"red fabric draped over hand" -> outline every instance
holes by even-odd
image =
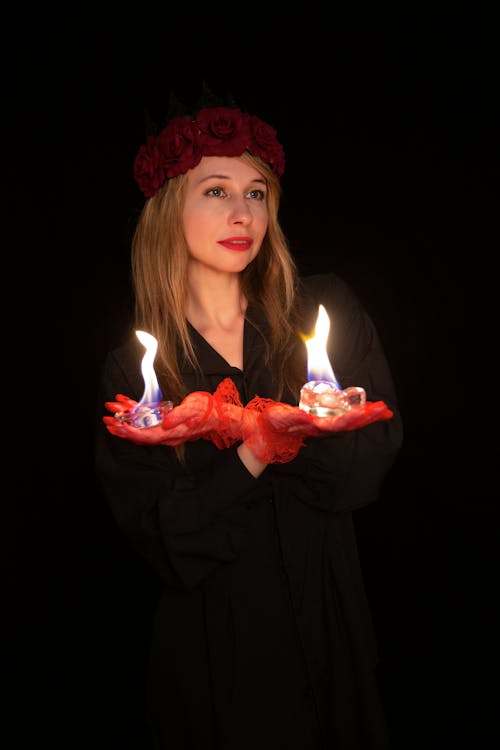
[[[239,441],[244,441],[256,456],[265,463],[285,463],[293,459],[304,444],[304,438],[358,429],[376,421],[391,419],[393,414],[383,401],[368,402],[362,407],[356,406],[341,415],[330,417],[320,417],[306,412],[298,407],[257,396],[243,408],[236,386],[230,378],[225,378],[213,394],[203,391],[189,393],[179,405],[163,415],[162,423],[152,427],[141,429],[126,423],[119,423],[115,417],[103,416],[106,429],[115,436],[125,438],[138,444],[149,445],[157,444],[175,446],[185,442],[201,439],[209,440],[220,449],[227,448]],[[119,393],[114,402],[106,402],[105,407],[115,414],[125,409],[132,410],[138,403]]]

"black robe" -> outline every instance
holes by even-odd
[[[173,449],[164,446],[144,447],[113,436],[100,423],[97,438],[97,470],[117,524],[157,573],[163,585],[153,627],[149,688],[150,715],[159,747],[171,750],[337,749],[389,748],[374,670],[377,663],[377,650],[360,568],[351,512],[377,499],[381,486],[401,447],[402,429],[392,378],[374,325],[349,287],[333,273],[304,278],[307,300],[303,332],[311,334],[321,302],[330,317],[329,357],[341,386],[362,385],[370,401],[383,400],[395,413],[391,420],[326,437],[311,438],[291,463],[270,465],[256,480],[239,460],[235,447],[220,451],[206,439],[187,444],[188,468],[183,469],[174,458]],[[188,390],[214,390],[223,378],[232,377],[245,404],[254,396],[276,398],[275,372],[279,362],[267,367],[264,360],[266,321],[249,308],[244,330],[244,371],[232,367],[190,326],[192,341],[203,370],[203,378],[186,368],[183,374]],[[140,367],[144,349],[134,337],[106,357],[99,403],[114,399],[118,392],[139,400],[144,388]],[[296,355],[302,357],[306,382],[306,347],[298,335]]]

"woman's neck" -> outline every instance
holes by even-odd
[[[195,328],[202,333],[202,329],[215,327],[223,330],[230,330],[234,328],[235,323],[245,316],[246,302],[241,292],[238,274],[204,274],[203,279],[195,278],[198,274],[191,274],[188,283],[188,296],[186,302],[186,317]]]
[[[243,370],[243,339],[246,302],[241,292],[238,275],[234,274],[223,275],[211,274],[203,274],[203,279],[190,277],[188,285],[188,297],[186,303],[186,317],[191,324],[206,341],[232,366]]]

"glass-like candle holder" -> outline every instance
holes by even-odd
[[[325,381],[310,381],[302,387],[300,396],[299,407],[303,410],[317,416],[323,417],[340,415],[354,408],[363,407],[366,402],[366,394],[363,388],[354,386],[341,390],[335,387],[332,383]]]
[[[172,410],[173,406],[173,401],[163,401],[146,404],[141,404],[133,409],[115,413],[115,418],[118,422],[130,424],[132,426],[141,429],[151,427],[161,423],[163,418],[163,414]]]

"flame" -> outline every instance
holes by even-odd
[[[327,341],[330,329],[330,322],[329,317],[324,306],[320,304],[318,310],[318,314],[315,329],[314,336],[305,339],[308,355],[308,381],[325,381],[329,383],[336,389],[341,390],[341,387],[335,375],[327,353]]]
[[[146,404],[157,403],[161,401],[163,397],[157,379],[153,364],[157,353],[158,343],[155,337],[145,331],[135,330],[136,336],[146,349],[141,365],[141,370],[143,377],[145,386],[142,398],[135,408]]]

